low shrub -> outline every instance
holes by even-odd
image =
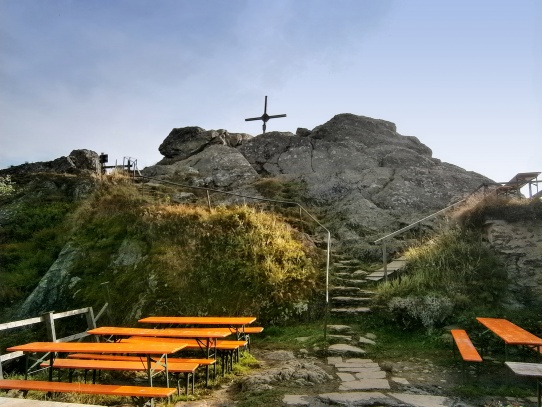
[[[407,329],[411,328],[422,327],[426,329],[430,332],[434,328],[443,324],[452,313],[453,309],[453,304],[451,300],[444,296],[430,295],[420,296],[396,297],[392,298],[388,305],[388,309],[393,320],[399,325]]]

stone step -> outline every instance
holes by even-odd
[[[358,270],[354,272],[347,272],[343,271],[339,272],[333,272],[333,274],[332,275],[337,277],[356,280],[364,279],[369,273],[365,271],[362,270]]]
[[[387,270],[387,274],[388,278],[394,278],[397,276],[397,272],[405,267],[407,263],[406,257],[402,256],[394,260],[387,264],[386,268]],[[384,269],[383,267],[369,274],[366,278],[371,281],[380,281],[384,280]]]
[[[363,295],[365,290],[363,290],[357,287],[339,286],[333,286],[329,288],[329,292],[333,295],[338,295],[342,296],[351,295]]]
[[[350,279],[338,277],[335,277],[334,280],[338,283],[344,286],[349,286],[358,287],[366,285],[367,281],[364,279]]]
[[[348,265],[358,265],[361,263],[357,260],[353,259],[346,259],[342,260],[338,260],[338,263]]]
[[[358,269],[360,270],[356,270],[352,275],[354,278],[361,277],[365,276],[369,274],[370,273],[364,270]]]
[[[350,304],[352,305],[366,303],[371,301],[371,298],[367,297],[356,297],[342,296],[339,296],[335,297],[331,297],[331,302],[334,304]]]
[[[346,316],[362,314],[367,313],[371,311],[371,309],[367,307],[340,307],[335,308],[332,308],[330,311],[332,314]]]

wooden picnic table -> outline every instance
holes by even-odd
[[[520,376],[535,377],[537,381],[537,393],[538,407],[542,407],[542,364],[536,363],[507,362],[504,364],[509,367],[514,373]]]
[[[56,353],[72,353],[76,352],[87,353],[113,353],[146,355],[147,361],[149,380],[149,385],[152,386],[152,379],[153,371],[151,363],[151,356],[156,355],[160,356],[156,363],[163,364],[166,371],[166,380],[169,388],[169,379],[167,367],[167,355],[175,353],[186,347],[186,344],[172,343],[156,343],[152,342],[142,343],[96,343],[74,342],[34,342],[15,346],[6,349],[9,351],[22,351],[26,356],[25,379],[27,378],[28,354],[33,352],[40,353],[50,353],[49,358],[49,381],[52,381],[53,365]]]
[[[154,316],[152,317],[147,317],[139,320],[140,323],[162,324],[179,325],[217,325],[240,326],[249,325],[256,321],[256,317],[209,317],[171,316]]]
[[[476,319],[483,325],[502,339],[505,344],[505,354],[507,357],[507,345],[515,345],[524,346],[536,349],[539,356],[542,349],[542,339],[529,332],[509,321],[505,319],[476,317]]]
[[[187,339],[190,338],[194,339],[200,344],[200,348],[205,350],[207,358],[211,357],[211,349],[216,347],[216,339],[220,338],[224,338],[232,334],[229,330],[209,328],[189,328],[185,329],[173,328],[157,329],[141,328],[119,327],[99,327],[86,331],[91,334],[103,336],[126,337],[146,337]],[[182,344],[182,341],[177,342]]]
[[[116,327],[99,327],[86,331],[89,333],[95,335],[125,337],[133,336],[152,337],[190,338],[205,340],[208,342],[213,342],[218,338],[225,338],[233,333],[228,330],[217,328],[185,328],[187,329],[173,328],[156,329],[146,328]]]
[[[150,317],[146,317],[137,321],[141,323],[147,323],[160,325],[161,324],[173,326],[186,325],[207,325],[226,326],[230,329],[232,333],[236,333],[238,339],[248,339],[248,335],[245,334],[245,327],[256,321],[256,317],[249,316],[243,317],[211,316],[204,317],[186,316],[154,316]]]
[[[216,347],[217,339],[226,337],[232,334],[229,330],[209,328],[189,328],[185,329],[175,328],[153,329],[147,328],[114,327],[100,327],[86,331],[92,335],[108,336],[113,336],[117,338],[143,337],[156,338],[158,343],[161,340],[158,338],[174,338],[179,340],[173,343],[183,344],[182,339],[195,339],[207,359],[211,358],[216,359],[217,352]],[[208,383],[209,378],[209,370],[207,366],[206,379]]]

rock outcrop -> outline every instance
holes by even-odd
[[[63,156],[51,161],[44,162],[26,163],[21,165],[15,166],[0,170],[0,176],[11,175],[19,175],[39,173],[79,174],[87,173],[99,173],[100,169],[99,156],[96,152],[85,149],[74,150],[67,156]]]
[[[508,283],[509,294],[507,300],[509,306],[522,308],[526,305],[536,304],[542,297],[542,259],[540,255],[542,251],[542,222],[533,221],[529,222],[525,221],[511,223],[501,220],[487,221],[486,233],[489,243],[494,251],[499,255],[508,273]]]
[[[341,114],[312,130],[298,128],[296,134],[285,132],[271,132],[254,137],[243,134],[230,134],[223,130],[204,130],[198,127],[174,129],[158,149],[166,157],[155,166],[146,168],[143,173],[148,176],[188,183],[189,185],[238,190],[263,177],[274,177],[284,182],[297,182],[304,185],[302,198],[305,204],[318,207],[335,238],[344,246],[376,252],[376,248],[371,249],[366,243],[460,200],[491,179],[433,158],[431,149],[415,137],[398,134],[394,123],[351,114]]]

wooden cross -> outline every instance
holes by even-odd
[[[271,116],[267,114],[267,96],[265,96],[264,114],[260,117],[250,118],[245,119],[245,121],[249,121],[262,120],[263,122],[263,134],[265,134],[266,128],[266,123],[269,119],[286,117],[286,114],[274,115]]]

